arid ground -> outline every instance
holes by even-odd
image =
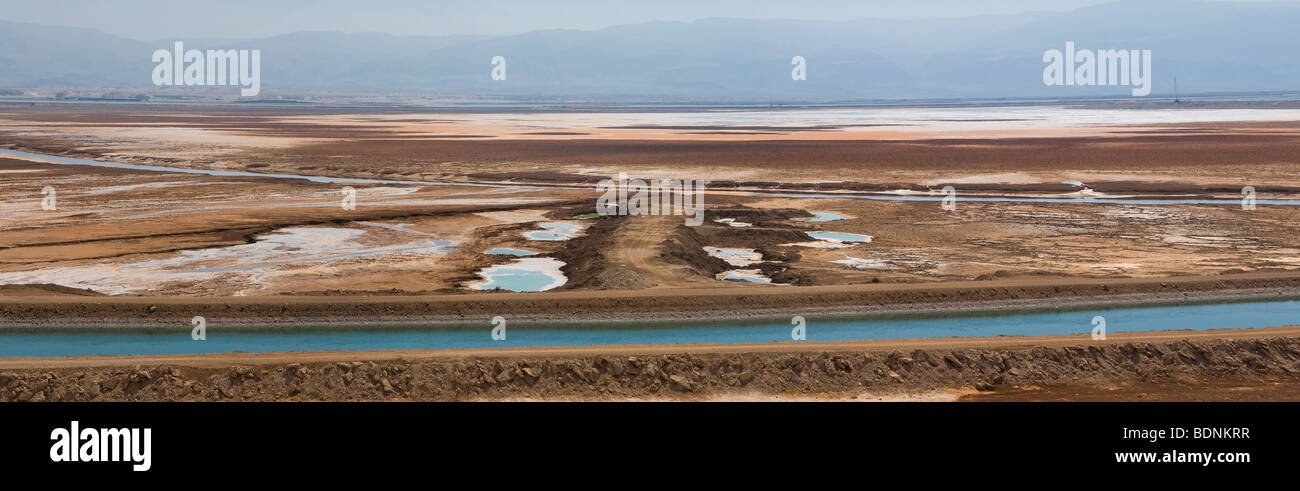
[[[740,317],[800,308],[841,312],[1089,303],[1300,294],[1300,208],[1266,202],[1300,198],[1300,109],[1292,107],[1062,107],[715,110],[483,110],[225,105],[0,103],[0,149],[193,171],[229,171],[238,175],[215,175],[55,163],[49,159],[0,155],[0,325],[38,325],[111,319],[147,323],[188,319],[196,305],[231,319],[273,322],[476,318],[496,311],[555,318]],[[705,223],[689,228],[681,216],[593,216],[597,181],[623,173],[642,179],[707,179]],[[1242,383],[1281,383],[1290,390],[1230,392],[1243,373],[1196,368],[1168,378],[1144,378],[1138,371],[1104,379],[1114,398],[1143,398],[1151,383],[1175,380],[1203,388],[1207,398],[1296,398],[1295,333],[1286,330],[1268,349],[1283,349],[1278,368]],[[549,291],[521,293],[480,290],[486,268],[516,264],[516,256],[484,254],[498,248],[523,249],[556,266],[563,283]],[[967,398],[1090,398],[1076,381],[1050,377]],[[536,240],[525,234],[557,222],[578,230],[562,240]],[[812,395],[823,389],[772,382],[759,393]],[[968,386],[975,378],[915,385],[924,391]],[[544,392],[486,392],[491,397],[545,398]],[[857,242],[819,238],[823,231],[870,237]],[[940,206],[945,185],[958,193],[955,210]],[[1239,204],[1248,185],[1262,203],[1249,210]],[[356,189],[356,209],[341,207],[345,185]],[[1256,351],[1220,339],[1212,349]],[[55,192],[57,207],[42,208],[47,186]],[[475,398],[475,392],[452,392],[427,398]],[[626,391],[612,396],[653,397],[653,392]],[[250,177],[247,172],[315,178]],[[292,397],[330,400],[331,392]],[[402,398],[386,392],[356,398]],[[816,222],[814,211],[840,219]]]
[[[1052,336],[673,346],[658,345],[503,349],[373,351],[0,359],[0,401],[67,401],[450,400],[553,400],[828,401],[988,401],[1043,400],[1151,401],[1300,400],[1300,327],[1219,331],[1173,331],[1121,334],[1099,343],[1082,336]]]

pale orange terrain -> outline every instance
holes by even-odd
[[[344,184],[280,178],[215,176],[54,164],[47,160],[0,156],[0,308],[7,322],[92,321],[175,322],[199,305],[240,321],[464,319],[507,308],[535,318],[604,320],[751,317],[798,309],[837,314],[1300,296],[1300,208],[1292,206],[1239,207],[1243,187],[1252,186],[1261,200],[1300,198],[1300,110],[1191,106],[1177,110],[1105,107],[755,111],[488,111],[391,108],[0,104],[0,148],[162,167],[383,180],[387,183],[355,183],[357,209],[340,207]],[[1079,387],[1112,387],[1121,398],[1174,397],[1181,382],[1223,395],[1238,381],[1265,398],[1293,397],[1284,356],[1268,373],[1211,379],[1195,368],[1144,378],[1137,371],[1107,372],[1084,385],[1044,375],[989,391],[972,391],[983,378],[937,378],[902,385],[911,398],[1080,398]],[[594,218],[595,182],[623,173],[643,178],[708,180],[704,225],[687,228],[681,216]],[[621,399],[655,398],[676,386],[673,398],[820,397],[894,397],[889,390],[854,391],[848,381],[787,387],[773,378],[753,390],[682,390],[735,381],[676,371],[668,378],[617,393]],[[494,248],[524,249],[563,263],[564,286],[548,292],[514,293],[473,291],[484,268],[516,259],[483,253]],[[546,398],[546,391],[482,389],[477,392],[406,392],[390,377],[388,391],[347,393],[248,392],[246,398]],[[968,197],[1096,198],[1130,200],[1122,203],[958,201],[954,211],[935,201],[870,200],[835,194],[936,197],[945,185]],[[769,356],[813,357],[808,350],[875,352],[876,346],[673,347],[694,357],[740,349]],[[183,381],[189,368],[251,364],[265,355],[207,355],[190,359],[121,359],[120,363],[179,364]],[[1052,339],[970,340],[973,350],[1069,349]],[[289,354],[268,363],[373,361],[390,353]],[[564,241],[538,241],[524,235],[551,221],[578,224],[580,233]],[[711,255],[705,248],[751,249],[761,260],[741,266]],[[1244,347],[1231,332],[1204,341],[1237,360]],[[868,242],[829,244],[807,234],[835,232],[871,236]],[[718,280],[721,273],[751,269],[773,284]],[[890,349],[968,349],[930,341],[900,341]],[[1203,334],[1177,332],[1131,342],[1176,344]],[[1226,199],[1215,204],[1141,204],[1138,199]],[[900,371],[858,359],[881,384]],[[225,386],[192,393],[193,399],[238,398]],[[46,185],[58,190],[58,210],[40,208]],[[522,351],[537,356],[588,357],[586,347],[573,352]],[[15,367],[55,367],[45,360],[7,360]],[[843,220],[810,222],[811,212],[837,213]],[[590,349],[635,358],[633,347]],[[577,387],[561,398],[600,398]],[[478,351],[465,360],[508,355]]]

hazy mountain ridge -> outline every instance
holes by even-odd
[[[245,41],[187,40],[187,49],[262,49],[263,90],[327,90],[428,93],[479,96],[582,98],[602,97],[687,98],[771,101],[775,102],[891,98],[1002,97],[1125,95],[1127,87],[1047,87],[1041,82],[1043,50],[1064,48],[1066,40],[1088,49],[1152,49],[1155,94],[1170,92],[1175,75],[1183,92],[1295,90],[1300,64],[1292,51],[1300,39],[1293,28],[1300,22],[1300,6],[1129,0],[1058,14],[1039,13],[947,19],[810,21],[715,18],[689,22],[655,22],[614,26],[594,31],[544,30],[509,36],[397,36],[380,33],[301,32]],[[120,38],[92,30],[40,26],[0,21],[0,87],[150,87],[151,52],[171,47],[172,40],[146,42]],[[808,59],[807,81],[790,80],[791,58],[798,55]],[[490,80],[492,56],[507,58],[507,80]]]

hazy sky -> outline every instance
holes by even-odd
[[[552,28],[595,29],[613,25],[660,20],[693,20],[711,17],[828,19],[948,17],[1033,11],[1066,11],[1111,0],[485,0],[233,0],[211,1],[161,0],[68,0],[38,1],[6,0],[0,19],[42,24],[92,28],[133,39],[150,40],[186,37],[219,38],[249,38],[312,30],[430,35],[463,34],[502,35]]]
[[[181,37],[257,37],[309,30],[435,35],[452,34],[512,34],[551,28],[596,29],[612,25],[660,20],[692,20],[710,17],[818,19],[941,17],[1031,11],[1065,11],[1107,0],[720,0],[276,0],[187,1],[183,0],[76,0],[30,1],[13,0],[0,11],[0,19],[54,25],[95,28],[115,35],[144,40]]]

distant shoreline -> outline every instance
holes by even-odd
[[[73,97],[50,97],[0,96],[0,105],[61,104],[117,104],[198,107],[290,107],[303,109],[378,110],[385,112],[509,113],[514,112],[630,112],[765,111],[821,109],[964,108],[1056,106],[1143,109],[1163,108],[1268,109],[1300,109],[1300,91],[1280,91],[1233,93],[1180,94],[1181,103],[1174,103],[1174,94],[1154,94],[1148,97],[1106,96],[1068,98],[1000,98],[896,99],[839,101],[735,101],[644,99],[595,99],[586,101],[566,99],[537,102],[510,99],[457,102],[412,94],[396,94],[377,96],[370,94],[322,94],[288,91],[255,99],[242,99],[222,96],[114,97],[89,95],[100,91],[128,91],[132,89],[84,88],[88,95]],[[16,90],[49,90],[33,88]]]

